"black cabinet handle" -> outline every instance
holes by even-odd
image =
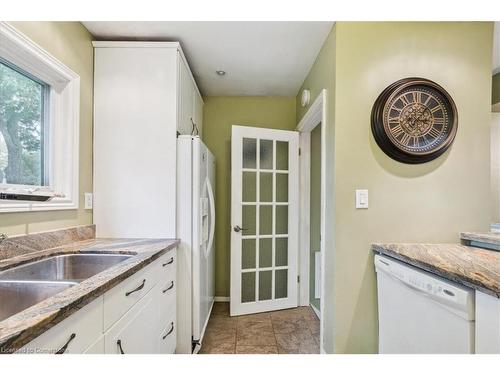
[[[146,280],[145,278],[142,282],[142,284],[133,290],[125,293],[126,296],[128,296],[133,293],[138,291],[144,288]]]
[[[72,333],[69,338],[68,340],[63,347],[62,347],[54,354],[63,354],[67,349],[70,343],[76,336],[76,334],[74,333]]]
[[[117,345],[119,349],[120,353],[121,354],[125,354],[122,347],[120,338],[118,341],[117,339]]]
[[[165,340],[167,336],[168,336],[173,332],[174,328],[174,324],[175,323],[171,322],[171,327],[169,331],[161,338],[164,340]]]
[[[174,262],[174,258],[172,256],[169,261],[161,265],[164,267],[173,263]]]
[[[174,281],[171,281],[171,283],[169,287],[162,291],[162,293],[165,293],[170,290],[173,289],[174,285]]]

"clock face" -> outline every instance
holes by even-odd
[[[445,151],[452,144],[457,128],[457,119],[456,108],[449,94],[439,85],[429,80],[418,78],[409,78],[398,81],[384,90],[375,103],[372,113],[372,129],[375,139],[384,152],[393,159],[407,163],[422,163],[435,159]]]

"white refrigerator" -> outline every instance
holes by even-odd
[[[214,156],[198,136],[180,135],[177,140],[177,237],[181,241],[178,248],[177,293],[177,353],[191,353],[199,350],[214,301],[215,283],[215,262],[214,245],[215,223],[215,160]]]

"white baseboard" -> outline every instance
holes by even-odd
[[[317,315],[318,319],[321,319],[320,315],[320,311],[315,307],[311,304],[310,305],[310,306],[313,310],[316,315]]]
[[[230,301],[230,297],[222,296],[215,296],[214,299],[215,302],[228,302]]]

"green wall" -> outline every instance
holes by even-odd
[[[498,73],[494,75],[492,79],[492,104],[500,103],[500,73]]]
[[[230,296],[230,234],[231,227],[230,223],[231,191],[230,181],[231,173],[231,125],[241,125],[288,130],[294,130],[296,126],[295,105],[295,97],[204,97],[205,102],[203,117],[203,137],[206,144],[214,154],[216,159],[216,218],[215,241],[216,270],[215,291],[215,296]]]
[[[11,22],[12,25],[58,59],[68,66],[80,76],[80,144],[79,167],[80,173],[79,177],[80,199],[78,210],[69,210],[21,213],[0,213],[0,233],[5,233],[9,235],[24,234],[92,223],[92,210],[84,210],[83,196],[85,192],[92,192],[92,116],[93,94],[93,55],[92,38],[89,32],[78,22]]]
[[[311,133],[310,146],[310,278],[309,282],[310,302],[316,309],[320,310],[320,299],[315,298],[315,252],[320,251],[321,229],[321,126],[319,125],[315,127]]]
[[[325,154],[326,160],[325,167],[326,171],[325,182],[326,187],[325,202],[325,220],[326,224],[325,239],[325,268],[324,277],[325,283],[324,314],[324,348],[327,353],[333,353],[334,296],[332,288],[334,272],[326,272],[327,268],[332,271],[335,265],[334,260],[335,207],[335,193],[334,184],[335,180],[334,165],[335,137],[335,110],[336,84],[335,80],[336,62],[336,26],[334,26],[329,34],[312,67],[300,89],[296,98],[297,118],[297,123],[307,111],[309,107],[303,108],[300,104],[300,97],[303,89],[309,89],[311,93],[311,104],[323,88],[327,90],[327,98],[325,132]]]
[[[333,179],[333,184],[327,183],[326,197],[334,197],[336,204],[326,208],[328,215],[333,208],[333,217],[327,217],[327,233],[333,233],[326,243],[325,352],[364,353],[376,352],[378,339],[376,281],[370,244],[374,242],[458,242],[458,232],[465,230],[487,230],[490,222],[489,179],[490,157],[489,144],[491,101],[490,93],[491,79],[492,23],[444,22],[429,23],[395,22],[338,22],[321,52],[335,57],[335,63],[325,64],[325,56],[319,56],[304,84],[314,88],[315,94],[321,86],[329,89],[327,136],[327,179]],[[388,158],[375,143],[370,128],[370,114],[372,106],[379,93],[392,82],[408,76],[420,76],[436,81],[448,90],[458,107],[459,129],[454,143],[449,151],[435,161],[421,165],[405,165]],[[370,209],[357,211],[354,206],[354,191],[358,188],[368,188],[370,195]],[[467,77],[467,85],[463,85],[463,77]],[[332,86],[335,92],[332,100]]]

